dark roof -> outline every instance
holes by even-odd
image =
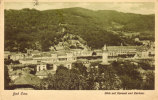
[[[13,84],[16,85],[38,85],[40,83],[40,79],[34,75],[30,74],[24,74],[19,77],[15,79]]]

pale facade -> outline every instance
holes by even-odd
[[[37,67],[37,71],[47,70],[47,65],[43,63],[44,64],[38,64]]]
[[[16,53],[18,54],[11,54],[10,59],[15,60],[13,61],[23,59],[25,58],[25,55],[21,53]]]
[[[20,60],[18,61],[22,64],[37,64],[37,60],[32,60],[34,59],[30,60]]]
[[[106,45],[104,45],[103,50],[102,59],[102,63],[107,64],[108,64],[108,53]]]
[[[142,51],[141,59],[142,58],[148,58],[149,56],[149,52],[145,51]]]

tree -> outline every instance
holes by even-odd
[[[8,70],[7,66],[5,64],[4,69],[4,89],[6,89],[6,90],[10,89],[10,85],[9,85],[11,81],[9,77]]]
[[[138,72],[137,68],[139,67],[135,65],[128,61],[124,61],[126,62],[114,62],[113,61],[112,66],[115,70],[117,74],[120,78],[122,82],[122,88],[125,89],[129,89],[127,90],[134,89],[141,89],[142,87],[142,78],[140,72]]]
[[[78,70],[79,74],[83,76],[87,76],[87,68],[81,63],[73,63],[72,66],[72,68]]]
[[[93,56],[97,55],[97,53],[95,52],[93,52],[92,55]]]
[[[141,89],[142,87],[141,88],[142,81],[137,79],[133,79],[129,76],[127,75],[123,75],[121,76],[120,77],[120,78],[122,82],[122,88],[125,90],[137,89]]]
[[[87,89],[87,85],[88,87],[86,80],[86,78],[82,76],[81,75],[79,71],[80,70],[72,69],[70,70],[65,67],[61,65],[60,67],[59,65],[55,75],[51,75],[51,73],[47,78],[43,79],[39,88],[42,89],[58,90],[82,90]]]
[[[121,85],[122,87],[122,83],[120,79],[117,75],[114,69],[110,66],[107,66],[101,65],[98,67],[103,66],[104,66],[104,70],[103,73],[104,73],[100,83],[100,89],[107,90],[117,90],[122,88]]]
[[[146,75],[146,79],[143,85],[143,88],[146,90],[154,90],[155,88],[155,74],[152,70],[151,72],[147,72]]]
[[[13,61],[12,59],[4,59],[4,64],[7,65],[11,64]]]

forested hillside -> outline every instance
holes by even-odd
[[[113,34],[113,31],[123,31],[128,33],[129,31],[136,32],[145,33],[153,36],[154,38],[155,19],[155,15],[144,15],[128,13],[124,13],[115,11],[107,10],[103,10],[95,11],[77,7],[75,8],[70,8],[50,10],[40,11],[33,9],[11,10],[5,10],[5,50],[15,51],[19,50],[21,51],[25,51],[25,48],[30,48],[44,50],[44,51],[51,46],[58,44],[58,43],[65,34],[71,34],[80,36],[83,40],[87,41],[87,45],[91,47],[92,48],[102,48],[105,43],[109,45],[120,45],[123,41],[119,35],[120,34]],[[64,32],[62,32],[62,27],[66,28]]]

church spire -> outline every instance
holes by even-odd
[[[108,50],[106,44],[105,44],[103,48],[102,60],[102,64],[105,65],[109,65],[108,60]]]
[[[103,51],[107,51],[107,48],[106,43],[103,48]]]

